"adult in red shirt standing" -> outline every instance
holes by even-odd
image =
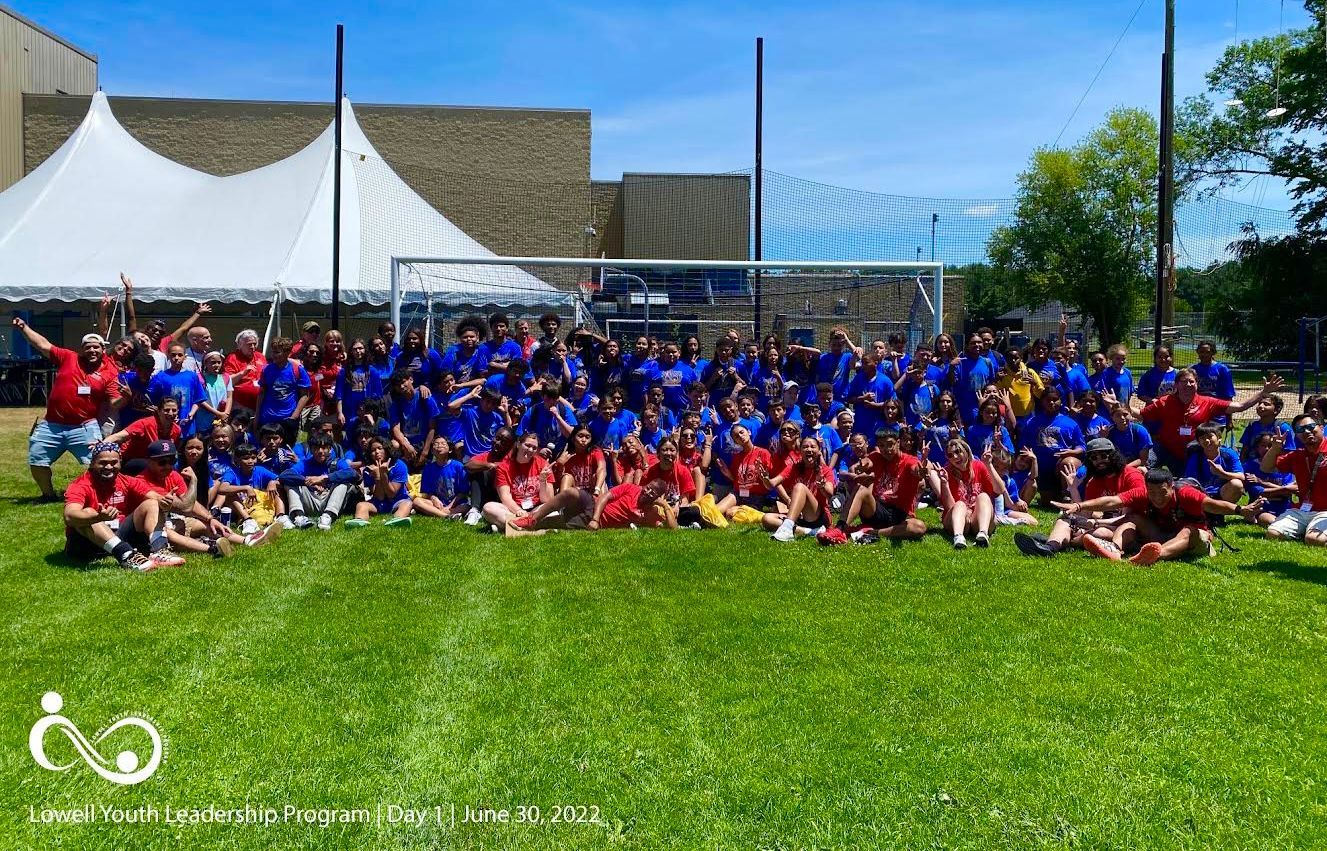
[[[223,367],[224,374],[231,376],[233,391],[233,408],[256,412],[260,388],[259,381],[263,368],[268,364],[265,356],[258,350],[259,338],[257,332],[251,329],[245,329],[238,333],[235,339],[235,348],[226,356]]]
[[[780,508],[786,507],[786,511],[766,513],[762,521],[766,528],[773,530],[771,536],[774,540],[784,542],[792,541],[799,530],[804,534],[816,535],[830,525],[829,505],[837,483],[832,469],[823,462],[819,441],[816,437],[804,437],[800,442],[798,450],[777,476],[766,479],[766,484],[779,493]]]
[[[1200,489],[1186,485],[1177,485],[1172,474],[1163,467],[1146,472],[1144,487],[1112,496],[1104,496],[1078,503],[1051,503],[1056,507],[1071,514],[1124,509],[1126,516],[1115,537],[1121,551],[1139,549],[1128,561],[1144,567],[1163,560],[1211,554],[1211,535],[1206,514],[1242,514],[1252,522],[1262,501],[1258,500],[1242,509],[1230,502],[1209,497]],[[1123,558],[1120,552],[1103,551],[1096,554],[1116,560]]]
[[[926,523],[915,516],[918,489],[925,470],[918,457],[901,451],[900,433],[892,430],[877,431],[877,450],[867,455],[868,470],[860,474],[859,486],[853,493],[853,500],[841,516],[839,527],[846,533],[854,520],[860,518],[863,524],[874,529],[878,536],[903,539],[920,539],[926,532]]]
[[[144,480],[121,473],[119,447],[112,443],[99,443],[93,448],[90,469],[69,484],[65,497],[66,554],[75,559],[90,560],[108,554],[114,556],[123,567],[141,571],[182,564],[184,560],[170,551],[164,532],[167,511],[176,510],[183,504],[179,498],[160,493]]]
[[[126,401],[120,392],[117,370],[112,361],[106,358],[104,340],[97,334],[84,335],[78,352],[56,346],[18,317],[13,317],[12,324],[42,356],[50,360],[55,366],[55,377],[49,390],[45,417],[36,425],[29,439],[29,464],[32,477],[39,487],[43,503],[57,500],[52,484],[51,467],[66,451],[73,454],[80,464],[86,467],[92,458],[90,446],[101,439],[102,433],[98,418],[103,409],[116,410]]]
[[[1327,546],[1327,452],[1323,452],[1324,426],[1313,414],[1303,413],[1293,419],[1292,429],[1298,448],[1289,452],[1284,451],[1285,437],[1281,431],[1272,432],[1272,445],[1263,457],[1260,468],[1267,474],[1274,470],[1293,473],[1298,489],[1298,505],[1287,510],[1267,528],[1267,537],[1275,539],[1301,540],[1311,546]]]
[[[1153,455],[1148,466],[1167,468],[1174,475],[1182,475],[1186,463],[1189,443],[1195,440],[1198,426],[1228,414],[1238,413],[1253,407],[1257,402],[1281,389],[1284,383],[1275,373],[1268,377],[1257,394],[1239,403],[1198,394],[1197,374],[1191,368],[1176,372],[1174,391],[1147,404],[1137,415],[1142,421],[1155,425]],[[1118,403],[1113,394],[1103,394],[1108,405]]]

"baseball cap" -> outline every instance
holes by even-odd
[[[1111,452],[1115,450],[1114,444],[1109,439],[1097,437],[1087,442],[1086,447],[1086,452]]]
[[[302,329],[305,332],[320,332],[321,330],[319,323],[315,321],[308,321],[303,324]]]
[[[148,448],[147,453],[149,458],[156,458],[175,457],[177,453],[173,442],[169,440],[159,440],[151,443]]]
[[[100,335],[96,333],[90,333],[83,336],[81,340],[81,344],[96,343],[103,345],[106,345],[106,340]]]

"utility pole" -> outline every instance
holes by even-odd
[[[762,213],[763,169],[763,37],[756,38],[755,122],[754,181],[754,260],[759,261],[763,260],[762,232],[763,228]],[[763,285],[761,269],[756,269],[754,283],[753,314],[753,335],[758,339],[761,331],[761,320]]]
[[[1175,6],[1174,0],[1166,0],[1165,15],[1165,51],[1162,58],[1162,72],[1158,182],[1158,211],[1156,253],[1156,303],[1154,325],[1154,345],[1162,342],[1162,327],[1175,325],[1172,293],[1174,266],[1173,233],[1174,229],[1174,165],[1173,144],[1174,122],[1174,52]]]
[[[331,306],[330,329],[339,331],[340,311],[340,220],[342,149],[342,101],[344,96],[343,87],[343,46],[344,26],[338,23],[336,30],[335,102],[334,121],[334,172],[332,233]]]

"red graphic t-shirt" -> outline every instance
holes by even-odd
[[[514,454],[499,463],[496,468],[495,482],[498,488],[505,485],[509,488],[512,500],[524,510],[529,510],[541,503],[540,486],[548,469],[548,461],[538,454],[525,464],[518,463]]]

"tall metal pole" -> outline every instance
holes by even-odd
[[[763,260],[762,235],[763,138],[763,37],[757,37],[756,44],[755,122],[754,225],[754,259],[758,261]],[[761,332],[762,291],[763,286],[761,269],[755,270],[753,314],[753,335],[758,338]]]
[[[1163,327],[1174,325],[1170,280],[1173,273],[1174,185],[1173,135],[1174,129],[1174,49],[1175,7],[1174,0],[1166,0],[1165,49],[1162,59],[1161,109],[1158,181],[1158,213],[1156,251],[1156,304],[1154,326],[1154,345],[1161,344]]]
[[[343,62],[343,44],[344,26],[338,23],[336,30],[334,153],[333,215],[332,226],[331,305],[330,327],[334,330],[339,329],[340,313],[340,256],[342,140]]]

